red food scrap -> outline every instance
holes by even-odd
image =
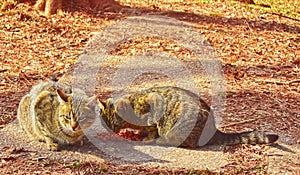
[[[126,129],[121,129],[118,133],[102,132],[98,132],[96,137],[104,141],[110,140],[115,141],[126,141],[124,140],[131,141],[141,141],[141,135],[139,131],[140,130],[136,130],[129,128],[124,128]]]

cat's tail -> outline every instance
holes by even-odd
[[[207,144],[208,145],[223,144],[227,145],[246,144],[266,144],[275,142],[278,138],[279,137],[278,135],[274,133],[270,133],[261,131],[254,131],[238,133],[224,133],[218,130],[217,130],[215,134],[210,140]]]

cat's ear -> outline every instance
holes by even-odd
[[[98,99],[98,104],[101,111],[105,111],[106,106],[106,102]]]
[[[65,94],[62,90],[58,89],[56,90],[58,91],[56,91],[58,95],[60,101],[61,100],[65,102],[68,102],[68,95]]]

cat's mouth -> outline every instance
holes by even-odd
[[[71,127],[73,131],[79,130],[80,128],[78,123],[77,122],[73,124],[72,123]]]
[[[77,132],[82,131],[81,127],[78,125],[75,127],[71,127],[71,131],[73,132]]]

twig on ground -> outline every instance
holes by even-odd
[[[294,83],[300,83],[300,79],[296,79],[296,80],[287,81],[285,82],[271,81],[270,80],[258,81],[258,82],[273,83],[279,85],[290,85]]]
[[[268,117],[266,116],[261,116],[263,117],[252,118],[254,119],[249,119],[245,120],[232,123],[226,125],[220,126],[221,128],[230,127],[236,125],[247,123],[248,123],[261,119]]]
[[[9,70],[7,69],[2,69],[1,68],[0,73],[7,72]]]
[[[291,20],[300,21],[299,19],[293,18],[288,16],[282,15],[284,14],[273,12],[266,12],[273,15],[281,16],[280,17],[286,18]]]

